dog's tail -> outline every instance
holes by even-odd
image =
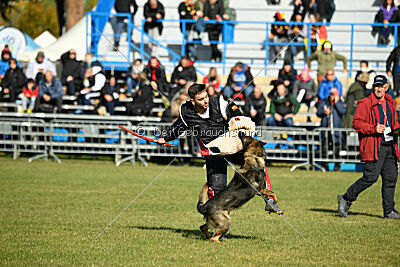
[[[205,215],[206,212],[204,208],[205,203],[207,202],[208,196],[207,191],[208,193],[208,185],[206,184],[205,183],[201,190],[199,196],[199,200],[197,206],[197,208],[198,212],[204,215]]]

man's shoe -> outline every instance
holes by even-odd
[[[394,219],[400,219],[400,213],[395,210],[393,210],[393,211],[389,213],[384,215],[385,218]]]
[[[284,212],[284,211],[279,208],[276,202],[272,199],[268,199],[268,201],[266,203],[265,209],[265,213],[268,214],[275,213],[280,215],[285,213]]]
[[[352,203],[349,201],[344,199],[343,195],[338,195],[337,199],[338,201],[338,211],[340,216],[343,217],[348,217],[348,212],[350,207]]]

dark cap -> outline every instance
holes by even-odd
[[[42,57],[40,58],[44,58],[45,57],[44,52],[40,51],[37,53],[37,58]]]
[[[292,61],[288,60],[284,60],[284,64],[282,65],[292,65]]]
[[[374,79],[373,87],[380,85],[383,85],[388,83],[387,78],[383,75],[377,75]]]

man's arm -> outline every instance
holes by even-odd
[[[179,137],[183,132],[187,130],[187,126],[186,125],[182,119],[180,115],[177,120],[163,133],[162,138],[158,139],[162,142],[163,141],[168,142],[173,140]],[[157,142],[162,145],[164,143]]]
[[[294,114],[295,114],[299,111],[300,107],[300,104],[294,96],[290,96],[290,101],[293,106],[294,106],[293,113]]]
[[[309,56],[311,57],[308,57],[307,61],[308,69],[311,69],[311,62],[316,59],[317,59],[317,52],[314,53]]]

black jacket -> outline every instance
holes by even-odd
[[[117,13],[131,13],[131,6],[133,6],[133,14],[131,15],[135,15],[137,13],[138,7],[136,0],[116,0],[115,3],[114,8]]]
[[[278,82],[284,82],[286,80],[290,81],[290,86],[289,84],[290,90],[293,86],[293,85],[297,78],[297,72],[296,70],[292,68],[290,72],[285,72],[282,67],[282,69],[279,71],[278,78]]]
[[[4,77],[2,81],[2,87],[5,88],[9,88],[10,90],[14,90],[18,94],[22,92],[22,87],[25,85],[26,81],[26,77],[24,73],[21,68],[17,67],[15,68],[17,69],[11,69],[11,68],[7,70]]]
[[[194,5],[192,6],[186,6],[186,3],[182,1],[178,7],[178,11],[180,19],[195,19],[195,10]],[[186,23],[185,28],[186,26],[186,30],[191,29],[193,29],[192,28],[194,24],[192,23]],[[180,27],[181,31],[183,30],[182,25],[182,23],[180,23]],[[190,13],[194,11],[194,15]]]
[[[224,5],[222,1],[221,0],[217,0],[217,2],[213,5],[210,4],[208,0],[207,0],[204,5],[204,16],[207,17],[212,20],[215,20],[217,15],[221,16],[222,17],[225,12]],[[219,30],[222,28],[222,24],[208,23],[207,22],[206,27],[207,31],[214,30]]]
[[[265,112],[267,103],[266,99],[263,94],[258,98],[255,97],[253,93],[245,99],[244,114],[245,115],[249,117],[257,124],[255,125],[260,125],[263,123],[261,122],[265,120]],[[257,112],[256,116],[255,117],[251,117],[250,112],[250,111],[253,107]]]
[[[398,66],[400,58],[400,47],[395,47],[397,48],[393,49],[388,58],[386,62],[386,71],[391,71],[394,75],[396,72],[396,70]],[[392,69],[391,67],[392,65]]]
[[[150,115],[152,109],[154,105],[153,100],[153,90],[151,86],[147,83],[142,85],[141,85],[139,89],[133,97],[133,101],[132,102],[127,104],[128,115]]]
[[[112,88],[108,82],[103,88],[102,91],[103,96],[105,95],[109,95],[113,97],[114,99],[118,99],[121,91],[119,86],[117,85],[116,85],[113,87]]]
[[[70,59],[69,56],[69,51],[63,54],[62,54],[61,58],[62,66],[63,66],[62,71],[61,80],[64,85],[66,84],[66,78],[71,75],[73,77],[75,82],[80,84],[81,82],[81,63],[75,59]]]
[[[187,81],[197,81],[197,75],[196,70],[193,65],[189,65],[189,66],[185,68],[180,64],[177,66],[176,66],[172,74],[171,79],[171,83],[175,83],[175,80],[183,79]]]
[[[169,85],[166,79],[165,68],[161,65],[159,64],[154,70],[150,65],[150,61],[149,64],[144,68],[144,72],[148,80],[153,81],[155,81],[157,83],[158,89],[162,94],[166,94],[169,90]],[[156,80],[153,79],[153,71],[155,74]]]
[[[165,12],[164,7],[158,0],[158,4],[156,9],[152,9],[150,6],[149,0],[144,6],[144,17],[145,19],[149,17],[153,18],[152,19],[152,23],[151,21],[150,23],[146,21],[144,27],[145,32],[148,33],[149,29],[151,29],[157,27],[160,35],[162,34],[163,26],[162,22],[157,22],[156,15],[158,13],[160,13],[162,17],[162,20],[165,16]]]

